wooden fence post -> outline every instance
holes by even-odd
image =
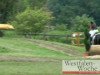
[[[83,32],[77,32],[73,33],[75,35],[73,36],[72,37],[72,45],[76,45],[78,46],[85,45],[81,43],[81,40],[84,40],[84,36],[82,37],[81,38],[81,34],[84,35]]]

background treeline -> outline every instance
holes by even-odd
[[[11,23],[15,28],[17,33],[22,33],[20,34],[27,33],[39,33],[56,34],[69,34],[74,31],[84,31],[85,29],[88,25],[90,21],[94,21],[99,27],[100,23],[100,14],[99,16],[100,10],[100,0],[0,0],[0,22],[3,23]]]

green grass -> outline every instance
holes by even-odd
[[[20,56],[35,57],[47,57],[60,59],[63,58],[67,58],[67,55],[63,53],[57,51],[51,50],[37,46],[38,45],[33,45],[35,44],[23,38],[22,39],[20,38],[0,38],[0,55],[7,55],[16,56]]]
[[[74,59],[76,57],[71,57],[69,56],[65,53],[61,51],[57,51],[50,49],[45,48],[35,44],[36,43],[32,41],[24,38],[12,38],[2,37],[4,38],[0,38],[0,75],[62,75],[62,63],[61,63],[63,59],[70,59],[70,58]],[[50,43],[53,44],[66,48],[66,49],[69,48],[76,50],[77,50],[82,53],[81,49],[85,50],[84,49],[84,48],[68,45],[55,42],[43,41],[39,41],[44,43],[46,44]],[[47,59],[49,60],[53,59],[53,60],[57,59],[57,61],[38,61],[41,60],[45,60],[43,59]],[[28,59],[33,59],[35,58],[39,58],[37,62],[37,60],[33,61],[28,61]],[[24,61],[19,60],[19,58],[25,58],[23,59]],[[38,41],[40,40],[35,40]],[[13,57],[13,61],[12,59]],[[5,60],[2,60],[3,59]]]
[[[79,51],[79,52],[84,53],[85,51],[85,47],[83,46],[77,46],[65,44],[56,42],[52,42],[46,41],[49,43],[53,43],[58,45],[59,46],[66,48],[68,48]]]
[[[14,62],[0,62],[0,75],[83,75],[81,74],[63,74],[62,71],[62,66],[61,62],[16,62],[12,61]],[[99,75],[97,74],[91,74],[94,75]],[[87,75],[89,74],[84,74]]]
[[[56,35],[66,35],[67,33],[67,31],[55,30],[47,32],[47,34]]]
[[[61,67],[61,62],[0,62],[0,75],[61,75],[61,69],[62,65]]]
[[[0,55],[16,56],[19,57],[19,56],[24,57],[47,57],[45,58],[49,57],[47,58],[61,59],[65,59],[70,58],[70,56],[60,50],[61,51],[57,50],[59,51],[55,50],[57,51],[50,49],[48,49],[44,47],[41,47],[35,44],[35,43],[24,38],[0,38]],[[83,53],[85,51],[84,47],[80,47],[68,45],[60,43],[55,42],[51,42],[47,41],[48,42],[42,41],[43,42],[46,44],[51,43],[51,45],[54,44],[55,46],[55,44],[64,48],[67,50],[68,49],[66,48],[71,49],[74,51],[76,51],[76,50],[81,53]]]

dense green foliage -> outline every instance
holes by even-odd
[[[0,2],[0,12],[1,22],[5,22],[12,21],[17,14],[18,16],[20,12],[24,12],[27,8],[28,7],[29,7],[36,11],[36,9],[40,9],[43,8],[45,10],[49,10],[53,12],[53,16],[55,17],[51,24],[54,25],[62,25],[66,26],[66,28],[70,27],[70,29],[73,25],[72,20],[77,16],[82,16],[83,14],[90,15],[87,17],[93,17],[95,21],[97,24],[98,26],[100,23],[100,14],[99,16],[100,10],[100,4],[99,6],[100,0],[6,0],[8,1],[3,0],[1,1]]]
[[[0,22],[3,23],[7,22],[9,19],[9,18],[11,15],[13,7],[15,4],[17,0],[0,0]]]
[[[55,23],[62,24],[62,23],[66,25],[66,24],[71,25],[71,20],[77,16],[79,15],[80,16],[84,14],[86,14],[90,16],[88,17],[93,17],[96,21],[96,22],[99,26],[100,22],[100,14],[99,16],[100,10],[100,4],[99,6],[100,0],[49,0],[48,3],[48,7],[52,12],[53,10],[53,15],[55,16],[55,20],[53,22]]]
[[[89,31],[90,28],[89,27],[91,20],[93,22],[94,21],[93,18],[89,17],[88,16],[84,14],[85,15],[80,16],[76,16],[75,19],[74,18],[72,22],[74,26],[72,29],[77,32],[85,32],[87,29]]]
[[[43,31],[45,27],[50,20],[52,20],[53,17],[52,16],[50,12],[44,11],[41,9],[35,9],[33,10],[29,8],[27,8],[24,12],[20,13],[15,17],[15,21],[12,22],[13,25],[15,25],[17,31],[21,33],[26,33],[30,32],[34,33]]]

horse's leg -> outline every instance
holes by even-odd
[[[97,43],[97,34],[94,39],[94,45],[98,44]]]
[[[100,45],[100,35],[97,35],[96,40],[97,38],[96,42],[98,43],[95,44]]]

